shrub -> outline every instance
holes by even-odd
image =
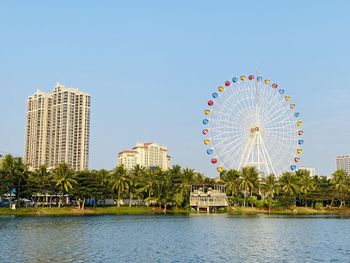
[[[314,207],[315,207],[316,210],[319,210],[323,208],[323,204],[321,202],[317,202]]]

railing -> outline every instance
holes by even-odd
[[[191,196],[190,199],[190,206],[205,207],[229,206],[226,200],[226,195],[222,195],[224,196]]]

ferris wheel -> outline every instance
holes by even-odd
[[[204,127],[202,132],[205,137],[203,142],[207,147],[206,152],[210,157],[212,164],[217,166],[217,171],[221,172],[225,169],[240,169],[247,166],[254,166],[263,175],[274,174],[278,176],[288,170],[295,171],[301,159],[303,140],[302,122],[299,118],[300,113],[295,110],[296,105],[292,100],[291,96],[287,95],[284,89],[279,87],[277,83],[271,83],[269,79],[264,79],[260,76],[256,77],[252,75],[246,76],[242,75],[239,78],[235,77],[221,85],[212,93],[204,113],[205,117],[202,121]]]

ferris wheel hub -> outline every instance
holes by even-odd
[[[260,128],[258,127],[254,127],[250,129],[250,133],[253,134],[260,132]]]

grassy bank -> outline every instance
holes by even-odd
[[[51,208],[46,207],[42,208],[19,208],[15,210],[12,210],[8,208],[0,208],[0,215],[30,216],[65,216],[96,215],[122,215],[135,214],[133,215],[142,214],[148,214],[163,213],[163,210],[158,208],[138,207],[105,207],[91,208],[87,208],[83,210],[77,208],[69,207],[63,207],[59,208],[55,207]]]
[[[43,208],[19,208],[15,210],[12,210],[8,208],[0,208],[0,215],[29,216],[70,216],[93,215],[135,215],[158,214],[164,214],[164,210],[154,207],[109,207],[87,208],[83,210],[76,208],[68,207],[56,208],[58,207],[51,208],[45,207]],[[304,207],[296,207],[286,210],[287,209],[279,208],[271,209],[271,214],[276,215],[314,215],[343,214],[350,215],[350,208],[342,208],[322,209],[318,210]],[[227,209],[227,213],[237,215],[245,215],[268,214],[268,210],[264,208],[246,207],[233,207]],[[167,213],[172,214],[183,214],[196,213],[198,212],[184,209],[176,209],[172,210],[167,210]]]
[[[350,215],[350,208],[333,208],[321,209],[317,210],[312,208],[304,207],[294,207],[290,209],[278,208],[271,209],[271,214],[278,215],[322,215],[341,214],[345,214]],[[246,207],[232,207],[228,209],[228,213],[230,214],[245,215],[264,214],[268,214],[269,213],[268,209],[264,208]]]

